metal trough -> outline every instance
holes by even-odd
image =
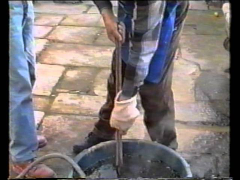
[[[169,167],[180,175],[180,178],[188,178],[192,177],[192,173],[188,164],[178,153],[171,149],[165,146],[158,143],[141,140],[123,140],[123,155],[134,156],[136,157],[138,155],[145,158],[143,159],[156,159],[165,163]],[[115,157],[115,153],[116,143],[115,141],[107,141],[109,142],[104,142],[85,150],[77,155],[74,160],[81,168],[86,174],[86,171],[94,166],[99,162],[111,157]],[[69,175],[69,178],[81,178],[72,170]],[[105,177],[108,178],[117,178],[115,177]],[[141,164],[138,165],[141,166]]]

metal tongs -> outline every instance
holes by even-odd
[[[115,73],[116,79],[116,95],[120,90],[121,92],[122,84],[122,63],[121,52],[121,48],[122,46],[120,42],[117,42],[116,45],[116,61],[115,66],[116,64],[115,70],[116,68],[116,75]],[[123,164],[123,154],[122,139],[122,135],[120,131],[118,130],[117,130],[115,135],[116,145],[116,170],[119,177],[120,175],[120,171],[121,167]],[[118,31],[120,25],[123,29],[122,35],[123,41],[124,43],[125,35],[125,27],[124,23],[120,22],[118,22]]]

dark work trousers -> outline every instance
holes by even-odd
[[[175,23],[175,30],[172,37],[165,67],[161,81],[158,84],[148,83],[145,82],[140,88],[139,92],[141,99],[142,106],[144,110],[144,122],[146,126],[151,139],[151,140],[167,146],[173,149],[177,149],[177,145],[175,125],[175,119],[174,102],[173,93],[171,88],[172,84],[173,60],[175,56],[178,46],[181,33],[187,13],[189,5],[188,1],[184,1],[178,6],[177,13]],[[106,103],[102,107],[99,113],[99,121],[95,125],[93,132],[97,135],[102,138],[109,139],[114,139],[114,135],[116,130],[110,126],[109,122],[110,118],[114,105],[114,99],[116,94],[115,87],[115,71],[116,55],[114,50],[112,61],[111,73],[108,80],[107,91],[108,89],[107,99]],[[126,64],[122,61],[122,79],[124,79]]]

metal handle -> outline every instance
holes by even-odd
[[[121,90],[122,86],[122,66],[121,49],[121,44],[122,43],[118,42],[116,44],[116,69],[116,76],[115,74],[116,80],[116,94]],[[115,135],[116,143],[116,164],[118,176],[120,173],[120,169],[123,164],[123,158],[122,141],[122,136],[119,130],[117,130]],[[120,23],[117,24],[122,26],[124,30],[122,36],[124,40],[125,37],[125,28],[124,24],[120,22]]]

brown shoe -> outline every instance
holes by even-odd
[[[29,171],[25,176],[27,178],[56,178],[56,175],[54,171],[47,166],[43,164],[38,164],[31,169]],[[13,164],[12,167],[13,172],[19,175],[22,171],[30,165],[32,161],[29,162],[21,164]]]
[[[46,146],[47,145],[47,141],[45,137],[41,135],[37,135],[38,143],[38,148],[42,148]]]

